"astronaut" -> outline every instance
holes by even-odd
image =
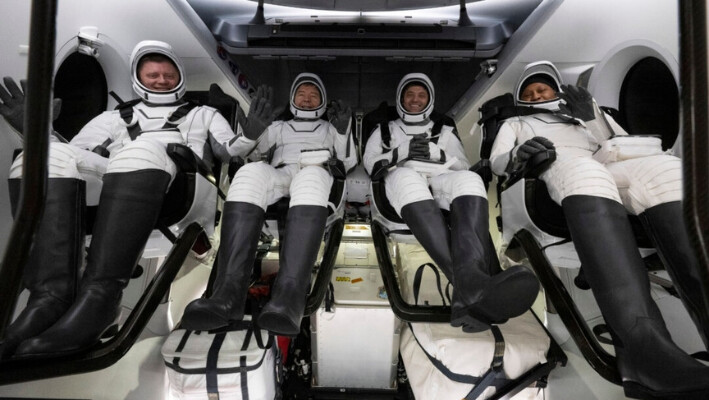
[[[132,86],[139,99],[123,104],[119,110],[105,112],[94,118],[67,144],[54,140],[50,145],[47,195],[44,212],[23,278],[24,284],[31,293],[27,306],[7,330],[3,345],[3,353],[30,356],[52,353],[66,354],[82,350],[96,343],[118,316],[122,294],[159,215],[165,194],[179,169],[166,153],[167,143],[181,143],[189,147],[195,155],[210,163],[212,154],[225,161],[238,151],[231,141],[236,137],[228,123],[215,109],[182,101],[185,90],[185,72],[181,61],[167,42],[144,41],[137,44],[130,57]],[[85,205],[98,205],[85,271],[79,281],[78,272],[83,258]],[[18,203],[22,173],[22,155],[12,163],[9,176],[10,194],[13,207]],[[98,153],[111,154],[108,159]]]
[[[653,239],[683,299],[705,339],[708,327],[706,319],[702,319],[702,290],[697,275],[698,267],[682,222],[681,203],[681,161],[674,156],[662,154],[603,163],[594,160],[591,155],[611,136],[628,135],[613,119],[601,112],[596,103],[585,89],[561,85],[560,74],[553,64],[545,61],[528,65],[519,81],[514,94],[518,105],[527,105],[543,109],[537,114],[510,118],[501,126],[492,148],[491,159],[493,172],[501,175],[532,158],[538,152],[555,148],[557,158],[540,176],[549,189],[551,198],[562,206],[574,244],[595,297],[611,332],[626,393],[632,397],[653,395],[657,398],[707,398],[709,394],[709,369],[686,354],[673,343],[659,310],[650,295],[647,271],[640,255],[627,217],[628,213],[638,215]]]
[[[468,332],[488,330],[491,324],[504,322],[509,318],[520,315],[530,307],[538,293],[539,285],[534,275],[523,267],[516,266],[500,272],[495,250],[488,232],[488,205],[485,187],[480,176],[468,170],[470,166],[454,127],[443,125],[438,133],[431,118],[435,98],[433,85],[425,74],[413,73],[402,77],[397,90],[397,111],[400,118],[377,127],[368,140],[363,158],[364,166],[370,174],[377,174],[383,168],[390,169],[384,179],[386,196],[396,211],[408,225],[414,235],[431,257],[447,276],[453,287],[451,324]],[[440,169],[425,176],[419,171],[427,165],[439,164]],[[441,208],[451,211],[450,228],[444,219]]]
[[[284,239],[281,244],[280,268],[272,289],[272,295],[261,311],[258,320],[259,326],[279,335],[295,336],[299,333],[312,270],[324,232],[327,218],[329,192],[334,180],[331,171],[325,167],[329,159],[340,159],[346,170],[351,170],[357,162],[351,130],[351,109],[339,101],[333,102],[327,112],[329,122],[321,119],[327,108],[326,89],[317,74],[301,73],[295,79],[290,90],[290,108],[293,118],[289,120],[277,120],[269,125],[270,120],[249,116],[247,124],[239,129],[238,138],[234,145],[243,156],[254,152],[270,155],[267,160],[248,163],[238,170],[232,181],[224,207],[220,246],[214,292],[210,297],[195,300],[187,306],[182,321],[182,327],[194,330],[215,329],[243,319],[246,296],[266,208],[285,196],[290,196]],[[266,103],[261,106],[270,110],[270,105]]]

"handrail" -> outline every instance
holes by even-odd
[[[707,11],[705,2],[696,0],[679,1],[680,57],[680,68],[681,106],[684,131],[682,133],[683,191],[683,206],[684,218],[691,243],[700,266],[697,272],[700,282],[703,287],[704,304],[703,315],[709,315],[709,159],[706,155],[709,151],[709,122],[707,114],[709,107],[709,92],[707,88],[709,79],[707,67]]]
[[[343,232],[344,223],[341,218],[334,222],[330,230],[328,239],[326,244],[325,251],[312,288],[307,298],[304,316],[308,316],[315,312],[320,307],[329,286],[331,276]]]
[[[43,212],[46,198],[49,144],[50,118],[52,103],[51,95],[53,79],[57,0],[33,0],[31,9],[30,40],[28,63],[28,82],[24,108],[33,112],[24,112],[24,141],[23,174],[18,212],[10,235],[0,269],[0,338],[2,338],[14,312],[21,283],[22,272],[29,257],[29,252]]]
[[[194,222],[187,227],[176,241],[172,249],[116,336],[105,342],[97,345],[86,352],[70,355],[37,359],[11,359],[0,363],[0,385],[50,378],[93,371],[105,368],[113,364],[125,355],[136,341],[167,292],[170,286],[183,264],[190,250],[197,239],[204,231],[198,223]]]

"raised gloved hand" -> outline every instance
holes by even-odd
[[[553,143],[548,139],[544,137],[539,136],[535,136],[522,144],[518,149],[516,153],[517,159],[522,162],[525,162],[531,158],[536,154],[548,150],[552,150],[555,148]]]
[[[585,122],[595,119],[595,115],[592,95],[584,88],[571,85],[561,85],[562,91],[558,93],[558,97],[563,100],[559,106],[561,112],[572,117],[579,119]]]
[[[246,118],[240,108],[237,111],[237,120],[242,129],[244,134],[248,139],[257,140],[266,129],[270,125],[274,118],[272,110],[273,89],[266,85],[262,85],[257,88],[255,95],[252,100],[248,115]]]
[[[430,159],[430,150],[429,141],[425,134],[413,136],[409,143],[409,152],[408,157],[411,159]]]
[[[21,133],[23,132],[24,116],[24,103],[27,80],[20,80],[22,90],[17,84],[12,77],[3,77],[4,85],[0,84],[0,113],[14,129]],[[57,118],[61,109],[61,99],[57,98],[53,100],[53,119]]]
[[[330,107],[328,108],[327,113],[328,120],[336,129],[339,134],[343,135],[347,133],[347,129],[349,125],[352,112],[351,108],[347,105],[341,100],[338,100],[330,103]]]

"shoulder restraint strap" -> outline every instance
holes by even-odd
[[[176,126],[178,123],[178,121],[185,117],[190,111],[198,106],[199,104],[189,101],[182,105],[173,112],[167,120],[163,128],[164,129],[170,128]]]
[[[115,109],[119,111],[121,117],[126,124],[129,135],[131,140],[135,140],[142,132],[140,125],[137,121],[134,125],[130,125],[133,119],[134,111],[133,107],[142,101],[141,99],[134,99],[129,101],[123,102],[117,105]]]

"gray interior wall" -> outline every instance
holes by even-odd
[[[479,70],[479,58],[465,61],[438,62],[416,61],[396,62],[377,57],[338,57],[330,61],[271,59],[265,60],[252,58],[247,56],[232,56],[234,60],[248,77],[252,85],[267,84],[274,87],[276,104],[287,107],[290,87],[294,78],[301,72],[311,72],[319,75],[325,85],[329,101],[337,99],[345,100],[354,110],[367,112],[373,110],[383,101],[394,104],[398,83],[405,74],[413,72],[421,72],[427,74],[433,81],[436,93],[436,110],[446,113],[472,83]]]

